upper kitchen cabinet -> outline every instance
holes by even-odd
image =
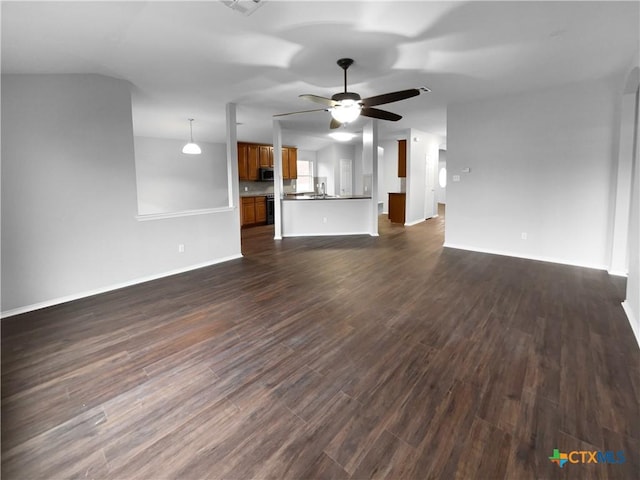
[[[243,143],[238,142],[238,165],[239,179],[244,180],[255,181],[259,180],[259,145]]]
[[[259,149],[257,145],[248,144],[248,180],[259,180]]]
[[[283,179],[297,179],[297,149],[292,147],[283,147],[282,150]]]
[[[237,153],[238,157],[238,171],[240,180],[249,180],[248,175],[248,145],[246,144],[238,143]]]
[[[406,177],[406,162],[407,140],[398,140],[398,177]]]
[[[273,168],[274,164],[273,157],[273,147],[270,145],[266,145],[238,142],[238,162],[239,180],[257,181],[260,179],[259,172],[259,168]],[[294,147],[282,147],[283,180],[297,179],[297,149]]]
[[[259,145],[259,166],[262,168],[273,168],[273,147],[269,145]]]
[[[288,169],[289,179],[297,179],[297,149],[292,147],[286,148],[288,155]],[[284,163],[284,158],[283,159],[283,165]],[[283,156],[284,157],[284,153]]]

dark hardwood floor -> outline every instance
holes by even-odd
[[[443,216],[406,229],[381,219],[381,237],[299,238],[273,241],[271,226],[243,231],[243,259],[2,320],[2,478],[217,479],[430,479],[635,479],[640,473],[640,351],[622,309],[623,282],[599,271],[443,248]],[[549,459],[554,451],[624,451],[623,464],[553,464]]]

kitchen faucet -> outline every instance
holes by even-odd
[[[321,189],[323,200],[326,196],[326,191],[325,184],[323,181],[321,184]]]

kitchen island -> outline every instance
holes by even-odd
[[[372,216],[371,197],[358,195],[346,196],[336,196],[309,194],[302,195],[287,195],[282,200],[282,237],[345,235],[372,234]]]

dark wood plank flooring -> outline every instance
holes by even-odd
[[[410,228],[390,224],[381,216],[381,237],[272,239],[272,226],[244,230],[242,259],[2,320],[2,477],[6,479],[69,478],[142,479],[313,479],[471,479],[640,478],[640,352],[620,304],[625,283],[598,271],[443,248],[443,216]],[[561,469],[549,460],[555,447],[563,452],[575,450],[625,451],[625,464],[567,464]]]

